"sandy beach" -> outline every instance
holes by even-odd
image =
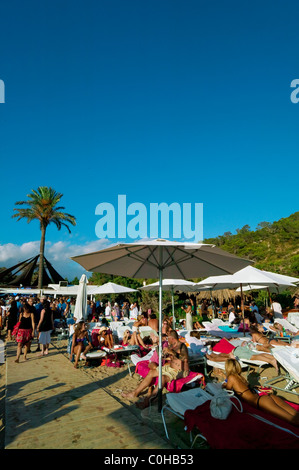
[[[132,392],[142,379],[138,374],[134,373],[135,368],[131,365],[132,376],[130,376],[127,364],[119,368],[98,365],[100,363],[94,361],[87,365],[83,359],[79,364],[77,371],[78,374],[85,374],[94,385],[105,390],[109,395],[119,402],[122,406],[126,408],[135,416],[157,432],[160,436],[165,438],[164,428],[162,422],[161,417],[157,410],[157,404],[153,404],[152,407],[142,410],[137,406],[139,402],[143,400],[145,394],[140,396],[140,398],[133,401],[123,398],[121,393]],[[168,430],[170,434],[171,444],[176,448],[186,449],[190,448],[190,435],[184,431],[184,422],[180,419],[172,414],[166,412],[166,420],[168,424]],[[5,423],[5,400],[6,378],[6,364],[0,364],[0,447],[4,449]],[[62,355],[65,360],[64,364],[66,369],[73,367],[66,350],[66,341],[57,342],[54,337],[50,349],[50,353]],[[263,384],[267,378],[275,377],[276,373],[274,367],[264,367],[259,377],[254,369],[250,373],[249,378],[250,382]],[[288,400],[299,403],[299,396],[283,392],[277,392],[277,394]],[[210,448],[203,440],[198,440],[194,448]],[[208,380],[219,381],[216,377],[211,374],[212,370],[209,370],[210,374]],[[32,353],[28,355],[28,360],[35,358],[36,354]]]

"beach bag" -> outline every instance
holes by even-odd
[[[222,420],[226,420],[231,412],[233,405],[239,412],[243,412],[243,408],[241,403],[239,399],[233,395],[233,393],[220,392],[211,399],[210,403],[210,407],[211,417]],[[233,397],[238,401],[240,405],[240,409],[233,403],[231,399]]]

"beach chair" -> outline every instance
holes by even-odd
[[[258,368],[256,372],[260,374],[262,367],[270,365],[268,363],[263,361],[251,359],[239,359],[239,363],[240,363],[242,369],[248,368],[247,369],[247,377],[248,377],[252,369],[256,370],[256,366]],[[214,361],[207,359],[207,365],[213,367],[218,368],[222,370],[225,370],[225,361],[222,362]],[[226,340],[221,340],[221,342],[224,341],[224,346],[226,341],[233,347],[235,347],[242,344],[243,341],[247,341],[251,339],[249,338],[244,338],[240,339],[235,339],[230,341]],[[229,352],[228,350],[218,351],[213,350],[214,353],[225,352]],[[220,341],[218,346],[219,348],[220,343]],[[254,350],[253,353],[255,352]],[[258,352],[260,351],[255,351]]]
[[[230,397],[233,393],[225,391],[220,384],[208,383],[205,389],[199,388],[188,390],[179,394],[169,393],[166,396],[166,402],[161,411],[161,415],[165,433],[167,439],[170,440],[165,415],[165,411],[173,414],[184,421],[184,415],[187,410],[193,410],[204,403],[211,400],[216,395],[220,392]],[[207,441],[206,437],[199,432],[193,439],[192,430],[189,432],[191,448],[192,448],[199,437],[206,441]],[[185,431],[187,430],[185,426]]]
[[[122,341],[124,333],[124,332],[128,330],[132,333],[132,329],[130,327],[122,325],[120,325],[116,330],[116,332],[117,338],[119,342]]]
[[[285,329],[290,331],[299,335],[299,331],[297,327],[290,323],[288,320],[284,319],[279,319],[279,318],[274,321],[282,325]]]
[[[162,407],[161,414],[162,421],[164,428],[165,434],[167,439],[170,440],[165,414],[166,411],[173,414],[182,420],[184,420],[184,414],[186,410],[190,409],[194,409],[198,406],[206,401],[211,400],[212,395],[206,391],[200,388],[195,388],[184,392],[181,392],[179,396],[174,393],[168,393],[166,396],[166,404]],[[192,430],[189,434],[190,438],[191,449],[196,441],[192,436]],[[202,434],[198,433],[196,436],[196,440],[199,437],[206,441],[206,438]]]
[[[185,429],[187,432],[198,431],[207,441],[211,449],[260,449],[264,451],[266,449],[299,449],[299,438],[298,427],[284,421],[262,410],[254,408],[243,400],[240,400],[242,407],[242,412],[234,406],[226,420],[216,419],[211,416],[209,401],[205,401],[194,409],[189,409],[185,411],[184,416]]]
[[[289,346],[284,346],[273,349],[273,355],[277,361],[282,367],[286,372],[266,381],[264,385],[270,385],[274,389],[290,393],[298,396],[298,392],[294,391],[299,388],[299,349]],[[280,386],[276,383],[284,382],[286,384],[284,386]]]

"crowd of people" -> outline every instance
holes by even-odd
[[[159,346],[158,342],[159,324],[157,316],[152,311],[142,312],[136,303],[130,303],[126,301],[121,304],[88,301],[87,321],[75,319],[75,298],[65,298],[51,299],[46,296],[21,298],[17,296],[0,300],[1,310],[1,330],[6,329],[8,342],[14,338],[17,343],[16,363],[19,363],[22,352],[26,361],[29,352],[39,352],[42,357],[49,353],[49,345],[51,341],[51,333],[55,328],[55,323],[69,328],[69,357],[76,369],[80,359],[86,360],[86,355],[93,349],[114,350],[115,338],[109,325],[109,321],[125,323],[124,319],[133,321],[131,328],[126,329],[120,342],[123,346],[137,346],[141,357],[146,357],[149,352],[154,352],[149,361],[149,372],[135,390],[122,396],[129,399],[137,399],[147,388],[147,394],[140,407],[147,406],[150,399],[157,395],[158,387],[152,385],[159,373],[158,360]],[[238,331],[246,332],[250,337],[250,341],[246,341],[229,352],[216,354],[211,351],[204,353],[207,359],[225,363],[226,379],[224,386],[235,391],[240,396],[256,407],[264,409],[294,424],[299,426],[299,416],[287,407],[280,398],[259,398],[243,378],[240,371],[239,360],[253,358],[264,361],[278,370],[277,361],[271,353],[273,346],[287,344],[279,338],[270,339],[265,333],[265,323],[269,323],[269,328],[279,337],[287,335],[294,337],[293,346],[298,346],[298,338],[290,331],[285,330],[276,319],[282,317],[282,310],[279,302],[273,302],[270,309],[261,312],[253,300],[245,308],[244,317],[241,309],[229,303],[225,310],[229,326],[238,326]],[[186,315],[179,328],[188,330],[189,336],[180,336],[173,326],[173,318],[164,315],[162,323],[162,386],[173,380],[185,377],[190,373],[190,344],[192,339],[200,342],[201,332],[204,328],[201,321],[193,321],[194,313],[200,313],[201,319],[208,319],[211,311],[211,303],[205,299],[196,309],[191,299],[181,306]],[[88,329],[88,322],[100,322],[102,326],[96,331],[96,341]],[[144,326],[151,327],[151,332],[147,336],[141,335],[140,329]],[[224,309],[212,310],[219,318],[223,317]],[[31,344],[36,337],[37,351],[31,351]]]

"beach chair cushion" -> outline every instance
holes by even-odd
[[[189,432],[197,428],[202,435],[204,435],[212,449],[299,449],[298,428],[270,414],[254,408],[242,400],[243,412],[242,414],[234,407],[226,420],[219,420],[212,417],[210,410],[210,401],[207,401],[195,409],[186,411],[184,415],[184,422]]]

